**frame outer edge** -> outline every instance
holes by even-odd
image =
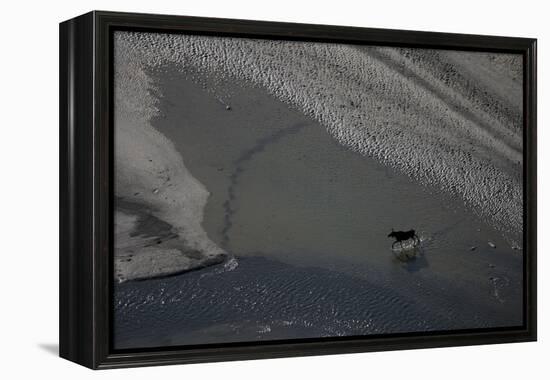
[[[111,68],[109,61],[111,50],[110,31],[109,26],[104,23],[101,12],[93,11],[93,26],[94,50],[93,54],[94,72],[94,204],[94,284],[94,369],[100,368],[109,355],[111,323],[109,318],[111,307],[110,290],[112,277],[109,270],[111,263],[111,238],[112,228],[111,191],[114,191],[110,164],[112,147],[114,135],[111,130],[112,121],[110,84]]]
[[[537,130],[538,126],[537,113],[537,39],[532,39],[527,53],[529,58],[529,77],[527,81],[529,88],[526,98],[528,109],[528,115],[527,136],[525,140],[527,141],[527,175],[529,176],[526,181],[528,191],[526,208],[529,212],[527,223],[529,230],[526,238],[530,245],[527,257],[528,261],[526,269],[529,277],[527,286],[529,300],[527,314],[527,321],[530,337],[535,341],[537,340],[538,320],[537,315],[538,311],[537,286],[537,280],[538,276],[537,271]]]
[[[251,359],[330,354],[515,342],[536,341],[536,239],[536,204],[536,39],[465,35],[265,22],[95,11],[60,24],[60,356],[93,369]],[[526,220],[528,232],[528,251],[526,285],[527,293],[527,318],[523,330],[462,334],[368,339],[353,341],[297,343],[208,348],[187,350],[114,354],[110,352],[110,272],[110,195],[112,176],[110,172],[112,100],[110,89],[112,68],[109,61],[112,47],[110,37],[111,29],[119,26],[134,28],[170,30],[254,36],[255,32],[267,38],[298,39],[342,39],[352,43],[379,44],[402,44],[470,50],[492,49],[522,52],[527,56],[525,106],[526,145],[528,149],[525,166],[528,193],[526,204],[529,214]]]
[[[70,146],[69,124],[71,124],[70,115],[70,106],[68,102],[70,97],[70,90],[69,86],[71,82],[69,66],[71,66],[70,43],[70,35],[71,21],[59,24],[59,153],[59,202],[60,206],[59,215],[59,269],[59,356],[69,359],[73,350],[71,338],[71,333],[74,329],[69,313],[69,299],[73,298],[70,294],[71,285],[70,270],[70,237],[72,233],[70,229],[70,219],[71,201],[69,197],[70,191]]]
[[[93,281],[93,232],[92,225],[94,218],[92,212],[94,179],[92,174],[93,160],[92,150],[93,124],[93,80],[91,60],[93,54],[92,23],[92,14],[88,13],[60,24],[60,81],[59,86],[60,115],[59,119],[60,147],[59,155],[60,165],[60,241],[59,264],[60,268],[59,287],[59,333],[59,356],[90,368],[94,367],[94,334],[93,324],[94,316]]]

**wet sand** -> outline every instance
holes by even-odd
[[[457,199],[423,186],[377,162],[343,147],[320,124],[276,99],[265,91],[240,82],[205,76],[190,71],[169,70],[150,74],[163,95],[159,98],[160,115],[151,124],[174,144],[189,171],[209,192],[202,227],[216,244],[237,257],[238,267],[232,270],[214,267],[164,280],[147,280],[117,287],[117,321],[115,339],[121,347],[190,344],[242,340],[300,338],[323,334],[344,335],[521,325],[522,253],[511,248],[501,233],[481,221]],[[423,241],[416,260],[402,262],[396,259],[387,235],[392,230],[416,229]],[[371,324],[346,328],[346,324],[325,319],[321,324],[301,309],[294,296],[309,306],[307,294],[316,295],[310,302],[321,307],[331,307],[346,319],[376,315]],[[315,280],[298,287],[273,285],[278,296],[253,293],[245,298],[257,303],[258,311],[237,308],[242,301],[238,288],[256,287],[282,279],[315,274]],[[327,286],[343,290],[344,294],[325,302],[318,296],[328,292]],[[279,313],[291,308],[300,323],[284,327],[288,316]],[[167,313],[157,303],[177,296],[182,302],[172,302]],[[204,300],[204,282],[200,275],[213,272],[208,283],[209,296]],[[137,325],[131,314],[139,303],[143,314]],[[355,294],[354,281],[362,288],[359,299]],[[402,314],[413,303],[415,312]],[[352,304],[354,312],[345,307]]]
[[[203,210],[208,198],[208,190],[190,174],[172,142],[150,125],[151,118],[158,113],[156,106],[156,95],[152,93],[151,82],[131,49],[117,49],[115,50],[114,95],[114,156],[115,165],[114,188],[114,278],[119,282],[181,273],[224,261],[227,253],[210,240],[201,225],[203,218]]]
[[[303,42],[177,34],[116,32],[115,45],[132,53],[136,62],[153,70],[161,70],[171,65],[181,70],[195,69],[204,74],[236,79],[263,88],[274,97],[316,120],[342,145],[394,168],[421,183],[437,188],[467,203],[473,211],[517,244],[521,244],[522,218],[522,58],[520,54],[511,54],[368,46],[327,43]]]

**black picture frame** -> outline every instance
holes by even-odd
[[[206,18],[93,11],[60,24],[60,240],[60,356],[93,369],[314,355],[436,347],[535,341],[537,335],[536,244],[536,39],[392,30]],[[147,350],[114,351],[111,344],[112,250],[113,161],[112,62],[113,34],[115,30],[181,33],[273,39],[317,41],[375,45],[519,53],[523,55],[524,187],[524,325],[518,328],[506,328],[452,331],[441,333],[414,333],[343,338],[331,338],[253,343],[240,343],[203,346],[171,347]]]

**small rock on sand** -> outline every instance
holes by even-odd
[[[491,248],[496,248],[496,245],[493,243],[489,241],[488,244]]]
[[[478,248],[476,246],[472,246],[471,248],[470,246],[470,251],[474,251]]]

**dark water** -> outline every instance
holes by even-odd
[[[447,313],[444,303],[433,309],[427,309],[426,305],[411,298],[405,298],[388,288],[375,285],[365,280],[334,271],[317,268],[295,267],[260,257],[238,258],[240,264],[233,270],[223,272],[219,266],[168,278],[126,283],[116,287],[115,325],[117,348],[124,348],[186,344],[199,344],[227,342],[356,335],[485,327],[506,323],[505,318],[480,311],[466,310],[459,319],[455,313]]]
[[[213,83],[207,78],[199,85],[180,73],[166,72],[154,76],[163,93],[159,105],[163,116],[154,121],[154,126],[174,143],[189,170],[210,192],[203,225],[211,239],[237,257],[238,266],[230,271],[218,266],[169,278],[117,284],[115,316],[115,346],[121,348],[405,332],[521,325],[522,255],[511,248],[504,238],[456,201],[421,186],[375,161],[343,148],[318,124],[260,90],[229,82]],[[415,259],[403,262],[395,258],[387,234],[392,229],[417,229],[423,241]],[[490,248],[488,241],[495,243],[497,248]]]

